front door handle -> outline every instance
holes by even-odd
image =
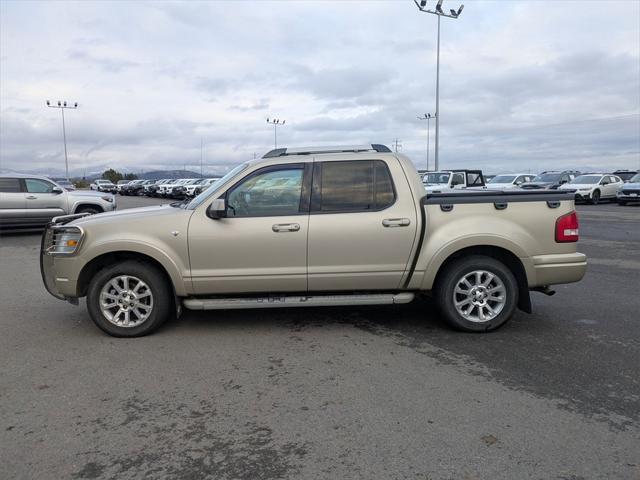
[[[392,218],[388,219],[385,219],[381,222],[384,227],[390,227],[388,228],[397,227],[405,227],[410,225],[410,219],[406,218]]]
[[[28,196],[25,198],[31,200],[33,199],[37,199],[37,197],[32,195]]]
[[[295,232],[300,230],[300,225],[297,223],[291,223],[287,224],[276,224],[272,225],[272,230],[277,233],[280,232]]]

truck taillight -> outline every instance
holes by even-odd
[[[579,225],[577,213],[574,211],[560,217],[556,220],[555,235],[555,240],[560,243],[573,242],[577,242],[579,238]]]

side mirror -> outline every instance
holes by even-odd
[[[602,185],[604,186],[609,184],[610,183],[606,181],[602,181],[601,184]]]
[[[561,185],[568,183],[567,180],[561,180],[560,182],[560,186]]]
[[[208,217],[216,220],[227,217],[227,208],[226,199],[220,198],[215,200],[211,203],[207,209],[206,213]]]
[[[60,194],[64,191],[61,187],[55,186],[52,189],[52,193],[56,194]]]

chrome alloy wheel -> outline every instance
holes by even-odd
[[[108,281],[101,290],[99,299],[101,312],[106,319],[113,324],[120,327],[130,328],[138,326],[145,322],[151,313],[153,308],[153,295],[148,285],[140,279],[136,277],[128,275],[120,275]]]
[[[489,321],[495,318],[502,311],[505,306],[506,300],[506,290],[502,281],[497,275],[485,270],[477,270],[464,274],[456,283],[453,295],[454,306],[459,314],[465,319],[472,322],[481,323]]]

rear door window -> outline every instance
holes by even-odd
[[[314,170],[312,207],[312,211],[331,213],[369,211],[383,210],[395,202],[395,192],[390,172],[386,163],[380,160],[356,160],[352,161],[320,162]]]
[[[5,193],[21,193],[21,188],[19,179],[15,178],[0,178],[0,192]]]

